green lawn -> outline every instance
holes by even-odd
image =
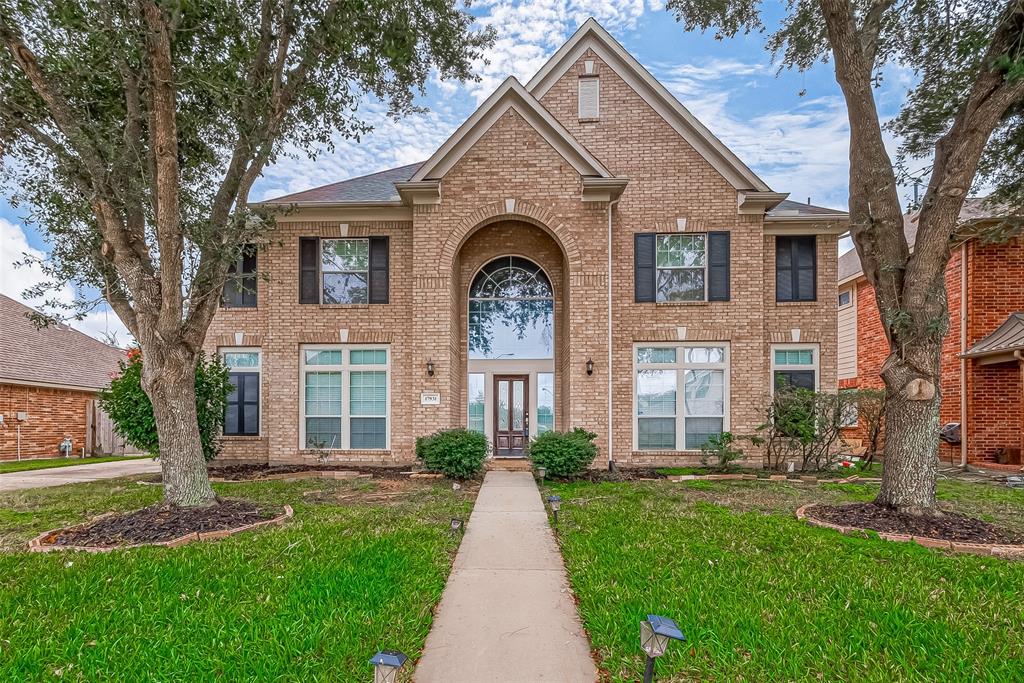
[[[612,681],[639,681],[643,666],[638,623],[649,612],[676,618],[690,641],[672,648],[657,664],[658,681],[724,680],[735,681],[1024,681],[1024,562],[940,553],[913,545],[845,536],[796,521],[792,512],[804,502],[870,500],[878,486],[867,484],[808,485],[697,481],[550,485],[563,498],[559,536],[585,625]],[[1024,531],[1024,491],[960,482],[942,482],[939,498],[956,509]]]
[[[468,486],[455,493],[444,482],[408,482],[397,492],[393,482],[316,480],[214,485],[224,495],[295,507],[295,518],[283,527],[247,533],[218,542],[196,543],[176,549],[147,548],[103,554],[67,553],[32,554],[19,550],[28,539],[52,527],[79,521],[104,511],[133,509],[158,501],[160,488],[123,480],[35,490],[0,497],[0,680],[173,681],[251,680],[280,681],[360,681],[372,678],[368,658],[379,648],[398,648],[413,657],[419,656],[458,543],[448,533],[451,516],[468,517],[474,495]]]
[[[7,461],[0,461],[0,474],[14,472],[20,472],[33,470],[57,468],[70,466],[94,464],[148,458],[152,456],[133,456],[125,457],[119,456],[76,458],[47,458]]]

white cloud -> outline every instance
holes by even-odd
[[[45,257],[45,253],[30,246],[24,231],[21,226],[0,218],[0,293],[37,309],[43,307],[46,301],[52,300],[64,304],[71,304],[76,297],[73,288],[67,284],[49,292],[43,297],[29,298],[23,295],[26,290],[49,280],[37,262],[24,265],[15,265],[29,258],[40,259]],[[106,340],[106,333],[113,333],[121,345],[129,343],[133,338],[118,317],[113,312],[103,309],[97,309],[88,313],[82,321],[70,321],[71,326],[97,339]]]

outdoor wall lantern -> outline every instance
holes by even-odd
[[[594,364],[593,360],[588,358],[586,365],[586,371],[588,376],[592,375],[594,370]]]
[[[395,683],[398,672],[407,660],[407,656],[401,652],[392,650],[384,650],[376,653],[370,661],[374,668],[374,683]]]
[[[552,510],[554,523],[557,527],[558,521],[558,514],[560,507],[561,500],[560,496],[557,495],[547,496],[547,500]]]
[[[464,524],[462,519],[458,518],[452,518],[450,524],[451,535],[454,536],[464,531]]]
[[[647,657],[643,681],[645,683],[653,683],[654,677],[654,667],[655,659],[664,655],[671,640],[685,641],[687,639],[673,620],[663,616],[648,615],[646,620],[641,623],[641,645]]]
[[[435,366],[433,360],[428,360],[426,367],[427,372],[428,376],[433,377],[435,373]]]

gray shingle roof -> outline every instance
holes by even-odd
[[[968,358],[979,357],[1002,353],[1006,353],[1018,350],[1024,350],[1024,312],[1018,312],[1010,315],[1005,322],[993,332],[979,341],[963,355]]]
[[[11,381],[23,384],[43,384],[101,390],[109,384],[112,373],[118,371],[118,361],[125,357],[124,351],[107,345],[83,333],[63,325],[37,329],[28,317],[32,309],[4,295],[0,296],[0,384]]]
[[[411,164],[390,169],[291,194],[261,202],[263,204],[316,204],[398,202],[400,197],[393,183],[408,181],[424,162]]]
[[[767,215],[771,217],[792,216],[829,215],[844,216],[847,212],[840,210],[817,206],[806,203],[798,202],[786,199],[782,201],[775,207],[767,212]]]

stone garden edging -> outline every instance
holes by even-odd
[[[924,547],[978,555],[993,556],[1010,559],[1024,559],[1024,545],[990,544],[984,544],[972,543],[886,532],[882,532],[858,527],[843,526],[817,519],[808,515],[808,510],[818,505],[817,503],[810,503],[799,508],[795,514],[797,519],[814,526],[831,529],[847,535],[856,534],[867,532],[875,533],[883,540],[895,542],[913,542]]]
[[[291,506],[285,504],[283,513],[276,517],[229,529],[225,529],[207,532],[192,532],[170,540],[110,547],[90,546],[60,545],[44,544],[43,540],[55,533],[84,526],[115,513],[108,513],[71,527],[63,527],[45,532],[29,541],[28,548],[30,552],[45,552],[71,550],[97,553],[151,546],[160,547],[175,548],[194,541],[218,540],[236,534],[266,526],[283,524],[286,520],[292,518],[294,513]]]

